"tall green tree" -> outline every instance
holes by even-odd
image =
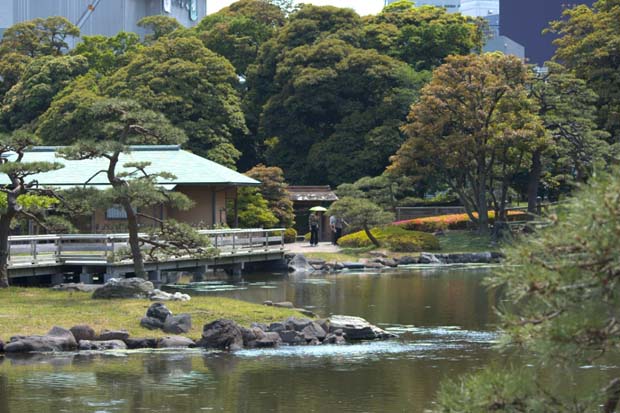
[[[529,156],[536,148],[546,145],[548,139],[537,114],[537,109],[527,94],[528,71],[525,65],[516,57],[495,53],[449,57],[446,63],[435,70],[431,82],[423,88],[421,98],[411,109],[408,124],[403,127],[409,138],[398,151],[390,168],[398,174],[431,175],[447,186],[458,195],[471,220],[477,224],[481,233],[489,230],[488,208],[492,204],[501,222],[505,211],[508,190],[517,173],[528,165]]]
[[[81,40],[71,52],[72,55],[78,55],[83,56],[88,60],[89,70],[98,72],[103,75],[108,75],[128,64],[134,55],[141,47],[140,38],[136,33],[124,32],[120,32],[111,37],[101,36],[103,35],[83,36]]]
[[[172,124],[182,129],[189,138],[186,146],[191,150],[214,161],[233,168],[240,154],[231,141],[234,133],[246,133],[246,128],[238,94],[235,88],[238,82],[235,72],[229,62],[209,50],[196,37],[185,37],[171,38],[163,37],[153,44],[140,50],[133,58],[130,63],[102,81],[102,91],[105,95],[138,100],[146,108],[163,113],[169,118]]]
[[[63,166],[59,163],[43,162],[28,162],[23,160],[26,150],[38,143],[38,139],[34,136],[23,131],[16,131],[9,135],[5,134],[0,135],[0,155],[3,160],[0,166],[0,175],[3,179],[0,185],[0,288],[6,288],[9,284],[8,270],[9,246],[8,239],[13,221],[19,217],[31,219],[41,223],[41,219],[35,215],[35,211],[39,209],[49,207],[58,201],[53,192],[39,187],[33,176],[39,174],[59,169]]]
[[[237,202],[239,227],[244,228],[271,228],[277,226],[278,219],[269,207],[268,201],[265,199],[258,188],[248,187],[243,187],[238,190],[238,197]],[[232,218],[234,214],[232,210],[228,215]]]
[[[245,76],[249,65],[255,61],[261,45],[275,35],[277,29],[285,24],[285,12],[276,5],[264,0],[240,0],[213,14],[207,16],[201,20],[195,30],[207,48],[227,58],[234,66],[237,74]]]
[[[543,176],[548,185],[560,185],[569,186],[575,183],[583,182],[592,175],[596,164],[604,163],[605,157],[611,156],[609,146],[606,141],[608,134],[598,129],[596,123],[596,106],[597,96],[586,84],[583,80],[576,78],[574,74],[557,63],[547,62],[545,71],[534,74],[530,90],[530,95],[537,105],[541,119],[551,138],[547,141],[548,145],[536,148],[532,155],[532,162],[529,173],[528,192],[528,211],[535,214],[540,182]]]
[[[404,0],[387,5],[378,15],[368,17],[364,22],[362,42],[364,47],[373,48],[382,53],[408,63],[416,70],[431,70],[443,63],[446,57],[450,55],[465,55],[476,49],[481,50],[483,41],[483,36],[479,26],[474,19],[457,13],[449,13],[445,8],[428,6],[416,7],[411,1]]]
[[[91,93],[89,100],[81,101],[79,107],[68,107],[65,101],[60,100],[54,103],[46,115],[41,126],[42,131],[50,130],[47,122],[57,125],[69,123],[72,127],[64,130],[63,139],[70,144],[61,151],[61,156],[71,160],[102,159],[106,160],[106,167],[96,173],[106,175],[111,188],[101,195],[102,207],[112,204],[121,205],[126,215],[129,244],[136,277],[146,277],[142,247],[146,246],[152,259],[156,258],[158,253],[178,255],[208,252],[206,239],[198,234],[189,226],[172,220],[162,220],[148,214],[149,207],[166,204],[182,210],[192,207],[192,202],[183,194],[166,190],[158,185],[158,181],[174,178],[171,174],[164,172],[150,172],[149,162],[120,164],[121,154],[131,153],[131,145],[180,144],[187,139],[183,131],[173,126],[162,114],[143,108],[134,101],[96,97]],[[156,233],[145,236],[139,234],[138,217],[157,223]]]
[[[144,41],[146,44],[150,44],[165,36],[167,36],[179,29],[183,27],[175,18],[167,16],[157,15],[149,16],[143,18],[138,21],[137,25],[150,31],[150,33],[145,36]]]
[[[287,228],[291,228],[294,224],[295,217],[292,200],[291,201],[282,169],[278,167],[268,167],[262,164],[258,164],[244,174],[261,182],[259,192],[267,202],[270,210],[278,220],[278,225]]]
[[[564,64],[580,78],[586,80],[587,84],[598,96],[598,127],[611,133],[614,142],[618,142],[620,138],[620,50],[618,46],[620,39],[620,0],[598,0],[591,9],[584,5],[566,10],[562,19],[551,24],[551,31],[556,33],[560,36],[555,42],[558,48],[554,58]]]
[[[501,294],[506,305],[501,308],[502,334],[502,348],[518,357],[507,357],[501,366],[491,366],[483,371],[444,384],[439,394],[436,410],[442,412],[541,412],[546,411],[611,413],[617,411],[620,398],[620,382],[615,369],[608,371],[606,367],[617,360],[620,331],[618,320],[619,297],[617,293],[620,258],[616,248],[620,241],[620,176],[617,171],[612,175],[599,175],[557,211],[551,226],[524,239],[508,250],[505,264],[486,281],[489,287]],[[586,364],[590,373],[586,381],[580,377]]]
[[[56,94],[69,84],[72,80],[88,71],[88,60],[81,56],[42,56],[32,60],[26,67],[18,82],[5,94],[0,107],[0,121],[7,130],[14,130],[28,126],[47,110]]]

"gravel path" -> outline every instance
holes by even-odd
[[[303,253],[320,252],[337,253],[341,251],[340,247],[336,245],[332,245],[331,242],[321,242],[316,246],[312,246],[307,242],[298,242],[294,243],[285,245],[285,249],[293,253]]]

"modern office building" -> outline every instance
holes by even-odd
[[[500,8],[501,22],[500,33],[525,46],[525,56],[531,64],[542,65],[552,57],[556,50],[552,43],[555,38],[552,34],[542,35],[543,30],[549,26],[549,22],[562,18],[562,12],[567,9],[582,4],[592,6],[595,0],[501,0]]]
[[[79,26],[83,35],[93,35],[98,34],[111,36],[121,31],[128,31],[144,34],[144,30],[137,26],[137,22],[144,17],[154,15],[164,15],[176,18],[180,23],[186,26],[194,26],[206,13],[206,0],[0,0],[0,34],[7,28],[16,23],[33,19],[38,17],[63,16],[73,23]]]

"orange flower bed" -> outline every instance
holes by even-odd
[[[394,222],[393,225],[396,225],[408,230],[411,230],[427,232],[432,232],[449,229],[454,230],[466,229],[471,224],[471,220],[467,214],[447,214],[449,215],[444,215],[407,220]],[[508,211],[509,220],[513,220],[524,219],[527,214],[520,211]],[[493,222],[495,215],[495,211],[489,211],[489,220]],[[477,217],[477,213],[472,214]]]

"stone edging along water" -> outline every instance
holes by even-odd
[[[294,272],[312,272],[316,271],[331,272],[346,270],[373,269],[393,268],[405,265],[428,264],[444,265],[449,264],[492,264],[499,263],[504,257],[503,253],[493,252],[459,253],[438,254],[434,253],[423,252],[418,256],[390,257],[382,253],[374,253],[375,257],[368,259],[364,259],[357,262],[328,262],[318,259],[308,259],[302,254],[296,254],[289,257],[288,266],[289,271]]]

